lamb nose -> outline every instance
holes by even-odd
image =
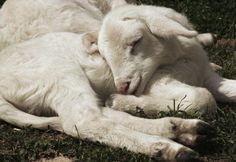
[[[118,88],[118,92],[122,94],[127,94],[130,84],[130,82],[124,82],[120,84]]]

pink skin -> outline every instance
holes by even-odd
[[[130,82],[121,82],[117,87],[118,93],[123,94],[128,94],[129,86],[130,86]]]
[[[122,80],[116,81],[116,84],[117,92],[121,94],[133,94],[137,95],[137,91],[141,83],[141,79],[142,80],[140,76],[136,77],[132,78],[134,79],[128,80]]]

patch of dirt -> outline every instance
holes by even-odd
[[[236,46],[236,39],[230,39],[222,38],[218,40],[217,39],[217,44],[221,45],[222,46]]]

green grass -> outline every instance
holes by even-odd
[[[41,131],[28,128],[18,131],[14,129],[15,127],[0,121],[0,161],[3,162],[7,161],[11,162],[20,161],[32,161],[44,157],[48,158],[63,154],[62,155],[70,157],[78,161],[84,161],[117,162],[151,162],[151,159],[143,155],[132,153],[124,149],[117,149],[99,144],[72,138],[66,135],[52,131]],[[173,8],[180,12],[185,13],[193,23],[198,31],[203,32],[210,32],[215,34],[219,37],[217,39],[225,38],[236,39],[236,0],[200,0],[196,1],[190,0],[142,0],[143,3],[165,6]],[[204,161],[231,162],[236,162],[236,104],[228,104],[218,103],[220,108],[215,119],[210,121],[209,122],[217,129],[217,136],[205,145],[195,149],[201,154]],[[210,60],[224,67],[220,72],[225,77],[236,79],[236,56],[234,56],[236,46],[222,46],[217,44],[212,47],[207,49],[209,52]],[[170,115],[179,116],[176,112],[171,112],[167,114],[162,114],[162,116]],[[189,115],[184,114],[183,117],[189,117]],[[2,4],[3,0],[1,0],[0,4]]]

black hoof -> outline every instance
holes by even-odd
[[[159,150],[158,149],[152,157],[153,160],[158,162],[162,162],[163,161],[162,152]]]
[[[199,158],[198,154],[192,151],[180,151],[176,156],[176,161],[179,162],[201,162],[201,160]]]
[[[209,141],[210,138],[208,136],[204,135],[200,135],[196,138],[195,145],[193,146],[198,146],[205,143],[205,142]]]
[[[211,126],[208,124],[203,122],[199,122],[197,125],[197,130],[196,130],[198,134],[203,135],[205,135],[210,136],[210,137],[215,135],[216,134],[216,130]]]

